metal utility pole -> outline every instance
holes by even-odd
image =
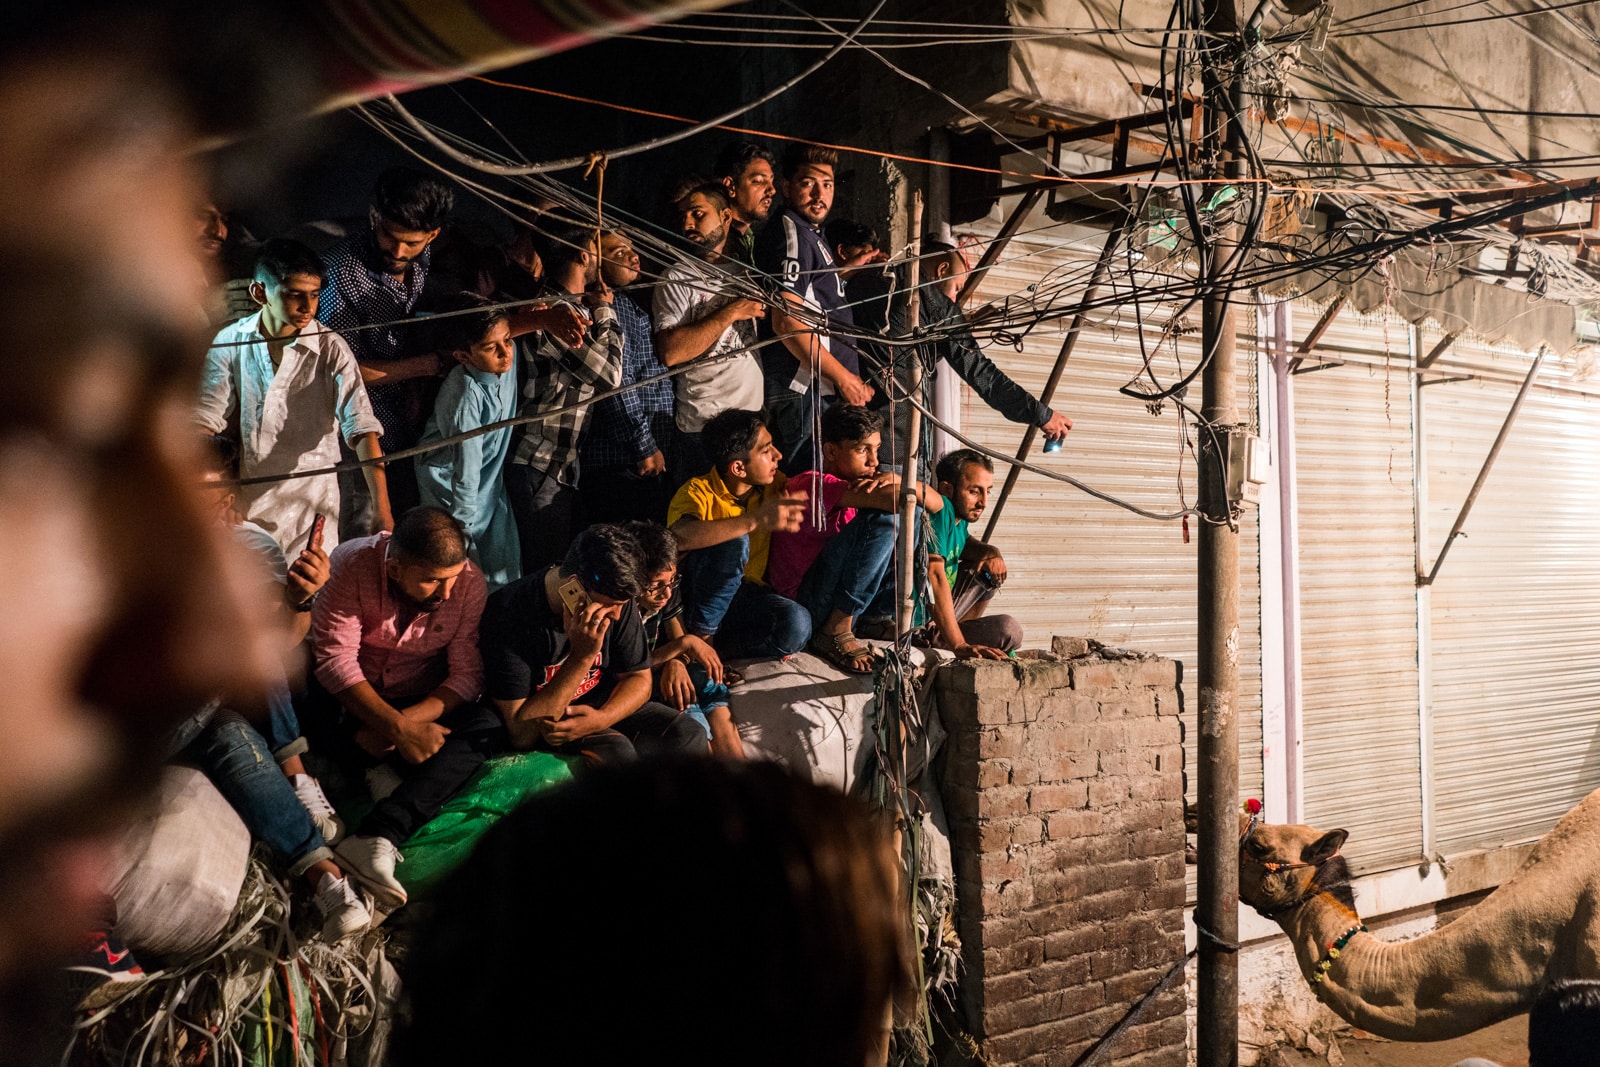
[[[1236,406],[1236,319],[1227,285],[1240,240],[1237,223],[1229,222],[1210,240],[1203,311],[1203,347],[1208,360],[1202,379],[1198,567],[1198,897],[1195,920],[1199,927],[1197,1067],[1235,1067],[1238,1062],[1238,964],[1237,960],[1239,812],[1238,779],[1238,535],[1231,518],[1226,449],[1230,429],[1239,421]],[[1223,99],[1231,99],[1233,114],[1244,115],[1235,44],[1240,38],[1236,0],[1202,0],[1208,41],[1202,59],[1206,106],[1202,158],[1219,162],[1207,176],[1240,179],[1245,175],[1241,124],[1231,121]],[[1202,186],[1194,195],[1205,200],[1216,188]],[[1205,235],[1195,234],[1196,242],[1206,243]]]

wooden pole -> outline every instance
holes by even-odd
[[[912,405],[909,416],[908,441],[904,450],[906,460],[902,468],[897,566],[901,599],[898,606],[896,632],[897,642],[904,643],[912,629],[916,599],[916,550],[917,465],[920,458],[921,413],[918,407]],[[908,325],[913,337],[918,327],[920,308],[920,264],[923,200],[921,190],[913,192],[910,208],[911,256],[908,274]],[[921,400],[922,359],[914,347],[904,346],[899,349],[895,359],[909,358],[912,362],[907,388],[914,399]]]

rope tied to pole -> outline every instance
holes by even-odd
[[[605,150],[596,150],[591,152],[587,158],[587,163],[583,176],[586,181],[593,174],[596,178],[596,188],[595,209],[596,217],[594,237],[596,259],[601,256],[602,237],[604,230],[603,214],[604,194],[604,178],[608,160]],[[599,278],[603,285],[603,274]]]

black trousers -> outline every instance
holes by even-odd
[[[812,408],[813,392],[801,393],[788,392],[780,396],[768,397],[766,407],[768,429],[783,457],[779,465],[781,471],[790,476],[821,466],[818,456],[812,453],[820,451],[821,441],[813,441]],[[837,396],[825,396],[818,401],[824,410],[840,400]]]
[[[687,714],[651,700],[613,727],[559,746],[542,746],[558,754],[580,756],[589,766],[610,766],[663,756],[707,755],[709,748],[704,728]]]
[[[678,485],[671,470],[652,477],[642,477],[629,467],[583,469],[580,496],[585,524],[625,522],[631,520],[641,520],[665,524],[668,506]]]
[[[509,744],[502,720],[494,709],[478,703],[462,705],[440,717],[439,723],[450,730],[440,750],[422,764],[411,764],[398,756],[374,757],[353,739],[362,724],[312,679],[299,716],[313,750],[360,778],[367,769],[385,762],[397,771],[402,782],[389,796],[378,802],[355,830],[355,836],[382,836],[399,846],[435,816],[489,756],[508,750]]]
[[[560,483],[554,478],[525,464],[509,462],[504,467],[503,478],[509,502],[517,523],[521,551],[522,573],[528,575],[563,560],[574,535],[580,527],[578,490]]]

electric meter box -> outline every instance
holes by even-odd
[[[1228,498],[1234,504],[1259,504],[1262,485],[1266,482],[1269,472],[1268,457],[1262,441],[1255,435],[1243,429],[1230,430],[1228,437]]]

